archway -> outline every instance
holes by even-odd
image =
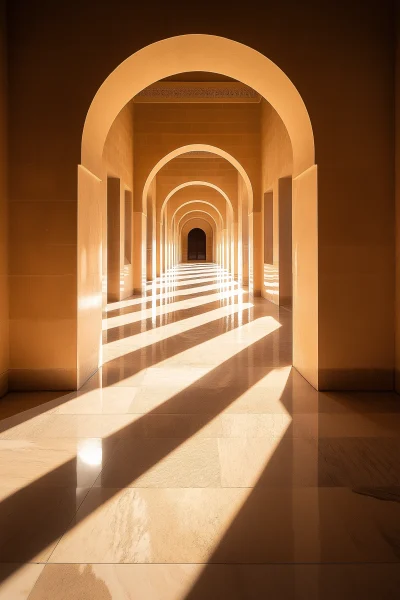
[[[202,260],[206,260],[206,234],[203,229],[195,228],[190,230],[188,234],[187,249],[187,260],[189,261],[193,260],[197,261]]]
[[[97,247],[99,240],[93,232],[101,223],[101,209],[104,192],[104,173],[102,154],[108,131],[120,111],[135,95],[154,82],[177,73],[196,71],[208,71],[228,76],[251,87],[267,100],[280,117],[289,135],[293,154],[293,363],[314,386],[318,388],[318,225],[317,174],[312,126],[306,107],[297,89],[281,69],[266,57],[249,47],[225,38],[200,34],[191,34],[166,39],[150,45],[130,56],[109,75],[97,92],[88,111],[83,131],[81,161],[78,180],[78,220],[89,211],[97,213],[97,221],[90,230],[78,227],[78,261],[82,260],[87,247]],[[101,277],[96,276],[97,270],[95,257],[94,264],[90,266],[90,282],[78,276],[78,319],[78,371],[84,374],[78,377],[78,386],[99,364],[100,352],[99,335],[93,325],[88,332],[87,319],[96,320],[101,332],[101,305],[95,314],[88,314],[89,298],[97,297],[101,292]],[[261,194],[257,194],[254,205],[249,196],[249,235],[252,240],[250,247],[249,276],[251,289],[261,278],[261,254],[262,242],[261,219]],[[192,143],[170,153],[154,167],[148,178],[149,184],[158,168],[174,156],[193,150],[217,151],[215,147]],[[145,212],[135,214],[135,222],[140,240],[145,229]],[[249,181],[241,165],[231,161],[241,174],[247,186]],[[145,269],[139,272],[142,280]],[[228,157],[220,151],[220,156]],[[143,199],[148,191],[144,190]]]
[[[218,73],[239,80],[255,90],[268,101],[277,112],[286,126],[292,143],[294,160],[294,176],[299,175],[314,164],[315,157],[313,132],[307,109],[297,89],[281,69],[269,59],[250,47],[223,37],[200,34],[190,34],[169,38],[153,43],[130,56],[113,71],[100,87],[91,104],[85,122],[82,140],[82,165],[98,176],[102,177],[102,152],[109,129],[120,111],[135,95],[154,82],[177,73],[195,71],[206,71]]]
[[[217,185],[197,181],[192,183],[180,185],[173,189],[167,196],[162,205],[161,227],[160,242],[167,241],[169,236],[173,239],[178,240],[177,231],[181,217],[181,213],[190,205],[193,211],[195,205],[200,205],[200,209],[206,207],[213,215],[214,221],[218,223],[219,229],[218,236],[222,236],[225,229],[225,236],[229,231],[229,236],[235,249],[238,246],[234,239],[234,212],[231,200]],[[222,197],[217,201],[212,201],[201,199],[194,199],[182,202],[176,206],[172,206],[170,213],[166,219],[165,210],[169,203],[173,203],[176,196],[180,192],[190,189],[195,185],[200,188],[203,187],[210,190],[214,190]],[[162,254],[162,243],[160,243],[158,249],[157,261],[162,264],[165,258]],[[233,271],[235,263],[235,259],[231,250],[230,257],[230,264]],[[213,253],[218,262],[222,258],[215,247]],[[175,259],[176,263],[180,254],[176,250]],[[217,244],[216,238],[214,241]]]
[[[221,194],[226,201],[226,202],[229,207],[230,212],[233,212],[233,208],[232,203],[230,199],[226,193],[218,186],[214,184],[207,181],[202,180],[200,181],[194,181],[186,182],[177,186],[168,194],[163,203],[161,209],[161,214],[163,214],[166,205],[171,198],[180,190],[193,186],[202,186],[211,188],[215,190]]]
[[[205,210],[194,209],[187,212],[180,217],[175,229],[175,242],[177,262],[185,262],[187,259],[187,236],[190,230],[195,227],[199,227],[205,231],[207,238],[207,243],[206,256],[207,262],[214,262],[222,267],[222,257],[220,249],[220,243],[222,232],[221,224],[209,211]]]

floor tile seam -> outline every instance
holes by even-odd
[[[358,441],[373,442],[386,440],[397,440],[398,436],[391,437],[383,436],[362,437],[338,436],[324,436],[309,434],[304,434],[270,433],[265,433],[261,435],[233,435],[229,434],[211,435],[202,435],[199,430],[193,433],[188,437],[184,435],[134,435],[129,439],[171,439],[188,440],[192,438],[198,437],[202,439],[236,439],[283,440],[304,440],[329,442],[338,441]],[[58,434],[53,436],[41,435],[36,436],[30,435],[22,437],[0,437],[0,447],[2,442],[25,442],[38,444],[42,441],[51,442],[55,440],[82,441],[90,439],[95,439],[106,440],[109,435],[83,435],[75,436]],[[74,415],[63,414],[59,416],[105,416],[103,417],[114,416],[109,414],[99,415],[88,415],[86,414]],[[117,431],[110,435],[120,435],[121,441],[128,439],[129,434],[124,434]],[[146,417],[147,413],[137,415],[141,417]],[[136,422],[132,420],[132,423],[128,423],[126,426],[132,425]],[[209,424],[205,424],[201,429],[205,428]]]
[[[310,566],[344,566],[348,565],[355,566],[369,566],[396,565],[400,564],[400,557],[398,560],[388,561],[353,561],[311,561],[307,562],[301,561],[284,561],[236,562],[94,562],[72,562],[58,562],[46,563],[45,566],[50,565],[85,565],[114,566],[118,565],[123,566],[139,566],[143,565],[150,566],[161,566],[198,565],[210,567],[217,566],[242,567],[255,566],[292,566],[290,567],[302,566],[306,567]],[[45,564],[43,563],[20,563],[23,564]],[[20,564],[19,563],[0,563],[0,564]]]
[[[47,565],[42,563],[43,565],[42,569],[40,571],[37,575],[37,577],[35,577],[33,585],[32,585],[27,597],[26,600],[29,600],[33,591],[36,586],[37,582],[38,582],[39,578],[44,570],[46,566]],[[29,564],[31,563],[27,563],[25,564]],[[1,588],[1,583],[0,586]]]
[[[369,560],[361,561],[329,561],[325,562],[317,561],[303,562],[305,561],[287,562],[286,561],[272,562],[267,561],[261,562],[237,562],[233,563],[219,562],[191,562],[187,563],[181,562],[156,562],[148,563],[126,562],[122,563],[116,562],[71,562],[67,563],[59,561],[51,563],[53,565],[80,564],[105,565],[156,565],[205,565],[209,566],[214,565],[233,565],[238,566],[267,565],[280,566],[278,565],[288,566],[305,565],[303,566],[322,565],[322,566],[329,565],[391,565],[400,563],[400,557],[398,561],[373,561]],[[11,565],[17,565],[22,567],[26,565],[46,565],[46,563],[38,561],[30,561],[20,562],[12,560],[13,561],[1,561],[0,566]]]
[[[184,436],[170,435],[166,436],[146,435],[139,435],[129,438],[122,435],[119,442],[125,442],[131,440],[155,440],[159,441],[164,440],[180,440],[178,441],[188,442],[192,440],[227,440],[225,439],[234,440],[257,440],[280,441],[283,439],[291,440],[295,439],[310,440],[314,440],[318,438],[306,437],[307,436],[297,437],[290,436],[285,437],[279,434],[267,436],[268,435],[260,436],[242,436],[220,435],[202,435],[197,432],[188,437]],[[82,438],[85,439],[97,439],[95,438]],[[47,438],[50,439],[59,439],[57,438]]]
[[[174,309],[174,310],[159,314],[156,315],[156,318],[167,316],[173,316],[176,312],[194,310],[198,310],[211,304],[220,304],[222,299],[215,299],[208,302],[197,306],[193,306],[178,308]],[[116,329],[123,327],[128,327],[134,325],[140,326],[146,321],[153,319],[152,315],[139,319],[132,322],[119,325],[102,330],[102,333],[105,334]],[[185,316],[172,322],[173,323],[178,323],[184,321],[193,315]],[[160,324],[157,326],[151,328],[145,331],[139,333],[145,333],[148,331],[152,331],[156,330],[165,325]],[[211,309],[200,311],[202,312],[198,313],[202,315],[214,309],[210,308]],[[104,345],[111,342],[103,342]],[[238,302],[234,303],[228,303],[231,304],[238,304]]]
[[[318,487],[311,485],[298,486],[295,488],[289,484],[280,486],[274,485],[264,485],[258,486],[257,482],[252,486],[230,486],[226,485],[214,486],[202,485],[200,486],[192,485],[184,487],[180,486],[178,487],[155,485],[138,485],[128,484],[122,488],[113,488],[108,486],[98,485],[94,485],[92,489],[101,490],[142,490],[156,490],[160,492],[170,491],[205,490],[209,491],[232,490],[256,490],[264,492],[268,491],[285,491],[312,490],[326,490],[327,488],[322,486]]]
[[[228,413],[220,416],[231,415],[255,416],[266,415],[273,417],[280,417],[283,415],[289,417],[300,417],[315,418],[316,413],[295,413],[294,415],[288,414],[287,410],[284,407],[283,410],[279,412],[271,412],[273,411],[263,412],[250,410],[245,412],[241,411],[236,412],[232,410]],[[215,414],[211,411],[209,412],[194,413],[192,412],[169,412],[157,413],[157,417],[159,414],[166,415],[183,415],[188,416],[197,415],[206,417]],[[78,415],[82,414],[95,416],[104,414],[99,412],[89,413],[64,413],[57,412],[53,413],[48,413],[48,415]],[[130,412],[103,413],[109,415],[111,414],[120,416],[129,414],[134,415],[148,414],[146,413],[130,411]],[[138,393],[145,391],[152,391],[152,388],[145,386],[144,385],[142,390],[139,385],[136,388]],[[84,399],[85,394],[71,399],[73,401]],[[168,384],[154,388],[164,390],[169,388]],[[133,396],[132,400],[123,400],[126,401],[135,402],[135,396]],[[123,389],[130,389],[129,386]],[[118,385],[118,389],[123,387]],[[353,436],[356,437],[365,437],[363,436]],[[197,387],[201,390],[201,386]],[[41,416],[48,416],[47,415],[39,415]],[[59,407],[55,409],[57,411]]]
[[[123,487],[117,486],[97,486],[93,489],[102,490],[112,490],[116,492],[120,492],[125,490],[140,489],[150,490],[154,492],[162,490],[164,492],[169,490],[178,491],[176,490],[186,491],[189,489],[208,491],[220,491],[221,489],[234,490],[252,489],[258,491],[266,492],[268,490],[278,492],[286,491],[289,489],[293,492],[297,492],[311,489],[315,490],[332,491],[347,491],[356,494],[353,491],[353,487],[343,485],[339,486],[322,486],[314,485],[302,486],[297,484],[288,486],[274,485],[263,486],[258,487],[257,482],[252,486],[225,486],[227,487],[205,486],[199,487],[189,486],[185,487],[179,486],[152,487],[146,486],[135,488],[128,485]],[[89,490],[91,492],[94,486],[90,486]],[[70,487],[66,486],[66,489],[75,489]],[[379,488],[383,486],[377,485],[379,486],[373,486]]]
[[[115,416],[138,415],[136,416],[147,415],[152,417],[159,416],[186,416],[190,417],[195,416],[208,416],[213,415],[213,413],[197,412],[162,412],[158,413],[140,412],[82,412],[72,413],[56,412],[55,415],[60,416],[108,416],[112,415]],[[231,415],[260,416],[265,415],[278,416],[287,415],[287,411],[277,412],[256,412],[252,411],[242,412],[236,412],[231,410],[220,416]],[[293,416],[301,416],[315,417],[315,413],[298,413]],[[77,401],[80,397],[72,399]],[[363,436],[352,436],[355,437],[365,437]],[[164,389],[169,386],[163,386]],[[345,438],[349,436],[341,436]],[[134,399],[129,401],[134,402]]]
[[[117,450],[123,440],[123,437],[122,437],[116,441],[114,446],[111,451],[109,456],[105,463],[102,462],[102,465],[100,470],[97,476],[90,487],[88,493],[89,493],[92,488],[96,486],[96,482],[98,481],[102,474],[104,470],[108,465],[117,452]]]
[[[121,356],[107,360],[101,367],[114,360],[124,360],[124,357],[128,358],[129,355],[135,352],[143,350],[161,343],[169,342],[182,335],[188,336],[193,335],[194,330],[202,328],[208,328],[212,327],[215,331],[215,335],[210,337],[208,331],[206,340],[196,341],[195,345],[190,347],[190,349],[214,339],[221,335],[220,328],[221,323],[223,324],[227,317],[234,317],[240,312],[227,313],[215,319],[194,326],[184,331],[178,331],[161,340],[155,340],[150,343],[145,344],[138,347],[131,347],[130,351]],[[238,346],[238,352],[250,348],[246,341],[236,342],[232,342]],[[159,325],[159,326],[134,335],[144,334],[151,331],[156,331],[166,325]],[[225,333],[239,330],[240,324],[228,329]],[[185,322],[186,319],[195,318],[193,317],[187,317],[184,319],[180,319],[170,324]],[[252,323],[256,320],[251,317],[247,323]],[[111,342],[101,344],[107,349],[107,345]],[[128,338],[121,338],[121,340],[113,340],[114,343]],[[263,363],[263,366],[274,366]],[[125,345],[129,349],[129,342]],[[201,314],[206,314],[212,310]],[[242,309],[243,312],[248,309]],[[221,308],[229,308],[227,307],[218,307]],[[123,343],[120,347],[124,347]],[[272,364],[275,364],[275,359]],[[278,360],[279,364],[282,361]],[[171,355],[175,356],[176,354]]]
[[[56,550],[59,544],[64,536],[70,528],[83,503],[86,499],[103,471],[106,465],[108,464],[116,450],[116,449],[119,444],[121,440],[117,440],[115,446],[111,452],[109,457],[105,464],[102,467],[99,473],[92,483],[92,485],[87,487],[87,490],[79,504],[76,508],[73,515],[67,525],[63,532],[57,541],[53,549],[47,559],[45,564],[48,564],[52,556]]]
[[[132,307],[137,307],[143,304],[149,304],[154,302],[153,298],[151,296],[147,297],[135,297],[131,300],[141,300],[133,305],[106,310],[102,314],[102,318],[106,320],[108,314],[114,312],[123,310],[128,312],[122,314],[128,314],[131,312],[138,312],[144,308],[142,308],[132,311],[128,310]],[[175,296],[184,296],[183,300],[189,299],[193,297],[201,296],[205,293],[209,293],[218,288],[214,286],[214,289],[206,289],[197,293],[195,291],[191,294],[187,292],[195,288],[180,289],[175,291]],[[176,300],[174,296],[163,297],[163,294],[172,294],[174,290],[169,290],[156,295],[154,300],[158,303],[174,298],[173,302],[179,302],[182,300]],[[225,292],[229,282],[224,282],[220,287],[221,287]],[[248,294],[249,292],[241,288],[244,294]],[[240,284],[234,283],[235,289]],[[109,315],[114,317],[121,315]],[[205,285],[200,287],[207,287]]]
[[[52,550],[46,560],[40,563],[45,565],[49,564],[49,562],[52,556],[62,539],[69,529],[82,505],[88,496],[91,489],[92,489],[93,485],[86,488],[86,492],[83,496],[80,502],[74,511],[74,513],[65,528],[63,532],[57,540]]]

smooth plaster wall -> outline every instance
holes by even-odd
[[[249,284],[249,278],[251,277],[250,268],[251,262],[249,252],[249,223],[248,200],[247,190],[243,179],[239,173],[237,174],[238,188],[238,237],[239,255],[238,259],[241,264],[239,267],[239,271],[241,274],[243,285],[247,287]]]
[[[396,23],[397,38],[396,41],[396,65],[395,88],[395,108],[396,112],[395,129],[395,185],[396,217],[395,221],[396,241],[396,267],[395,280],[396,278],[395,315],[396,336],[395,345],[395,386],[397,391],[400,392],[400,5],[397,6]]]
[[[8,387],[9,349],[9,319],[8,296],[9,292],[8,283],[8,225],[7,170],[7,109],[6,102],[7,98],[6,67],[6,41],[5,18],[5,3],[3,0],[0,4],[0,397],[7,391]]]
[[[134,124],[133,117],[135,108],[134,103],[131,102],[123,108],[114,122],[108,134],[103,153],[108,176],[116,177],[120,178],[124,185],[132,191],[134,184],[133,178],[134,144]]]
[[[318,169],[318,327],[320,384],[324,388],[390,388],[393,383],[394,351],[394,210],[393,129],[394,49],[393,2],[384,0],[325,3],[315,1],[260,4],[247,11],[223,1],[217,4],[206,1],[195,19],[195,32],[219,35],[247,44],[274,61],[294,83],[306,104],[314,131]],[[12,238],[10,268],[15,281],[11,295],[14,313],[11,322],[11,358],[15,377],[24,373],[26,381],[39,382],[41,387],[52,386],[57,369],[67,374],[76,367],[77,191],[77,168],[84,120],[94,95],[109,73],[130,54],[157,40],[194,31],[193,8],[185,2],[132,4],[117,0],[113,3],[113,18],[119,25],[110,29],[109,3],[99,0],[94,11],[92,2],[73,0],[55,5],[49,0],[34,3],[16,0],[9,4],[10,108],[10,214]],[[28,290],[40,300],[35,301],[35,313],[22,301]],[[49,232],[57,243],[49,244]],[[43,368],[51,370],[48,378]]]
[[[115,120],[108,134],[103,154],[108,177],[118,178],[120,182],[120,253],[120,280],[123,284],[118,284],[118,290],[117,295],[113,295],[114,299],[124,299],[133,293],[133,273],[132,260],[130,265],[124,265],[124,207],[126,191],[133,193],[134,181],[133,177],[134,154],[134,124],[133,120],[134,108],[135,103],[131,102],[124,107]],[[107,219],[103,217],[103,282],[106,282],[107,274]],[[134,241],[132,232],[131,238],[133,246]],[[105,208],[103,215],[108,214]],[[107,289],[105,284],[102,289]]]
[[[262,166],[262,188],[263,198],[266,193],[272,193],[273,203],[273,224],[272,228],[273,244],[273,261],[269,264],[263,260],[263,274],[261,288],[263,297],[277,304],[288,303],[287,292],[287,273],[291,266],[287,264],[288,254],[285,247],[281,249],[282,242],[287,239],[284,235],[285,228],[291,225],[291,220],[287,219],[287,210],[282,197],[282,184],[279,180],[291,177],[293,165],[293,159],[291,142],[285,126],[276,111],[263,98],[261,109],[261,126],[262,136],[261,140]],[[264,201],[262,207],[262,252],[264,248]],[[283,290],[281,283],[281,269],[284,274]]]

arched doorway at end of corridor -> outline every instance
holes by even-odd
[[[188,261],[193,260],[206,260],[206,233],[202,229],[198,228],[194,228],[188,233],[187,252],[187,257]]]

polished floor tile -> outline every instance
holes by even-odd
[[[0,562],[46,562],[77,511],[88,490],[84,488],[51,487],[37,486],[33,483],[16,491],[5,488],[0,488]]]
[[[104,465],[109,459],[115,446],[115,441],[96,438],[79,439],[59,438],[44,438],[36,440],[15,439],[5,440],[0,440],[0,480],[9,489],[13,488],[16,490],[26,486],[30,483],[42,487],[54,486],[59,487],[90,487],[98,477]]]
[[[77,598],[95,598],[101,600],[201,600],[219,600],[224,597],[233,600],[258,600],[263,597],[275,600],[354,600],[360,598],[367,600],[397,600],[400,583],[400,572],[397,565],[210,565],[170,564],[166,565],[130,564],[48,564],[43,570],[28,600],[73,600]]]
[[[111,388],[98,388],[88,391],[78,391],[71,395],[69,400],[59,405],[54,411],[56,414],[66,414],[75,415],[82,414],[87,415],[108,414],[122,414],[129,413],[131,407],[139,388],[109,387]]]
[[[0,434],[0,440],[15,439],[74,438],[98,437],[103,438],[108,437],[114,434],[123,433],[125,428],[135,420],[135,416],[131,414],[60,414],[52,414],[46,415],[41,415],[38,417],[10,428]]]
[[[120,443],[112,458],[105,467],[96,481],[94,486],[111,487],[128,487],[176,488],[221,487],[220,464],[218,449],[218,440],[210,438],[164,438],[152,439],[126,439]]]
[[[372,504],[375,500],[342,489],[294,488],[256,488],[210,488],[130,489],[92,488],[82,504],[69,531],[65,534],[50,558],[49,562],[193,563],[305,563],[356,562],[397,562],[396,533],[391,532],[391,525],[400,520],[400,506],[395,503],[387,519],[383,508],[374,509]]]
[[[146,298],[132,298],[106,306],[103,325],[103,365],[77,393],[9,396],[0,411],[0,600],[121,600],[200,600],[207,599],[258,600],[262,598],[305,600],[397,599],[400,582],[400,503],[396,501],[400,480],[400,403],[397,394],[316,392],[292,367],[291,313],[243,290],[213,264],[182,265],[148,286]],[[13,397],[21,413],[11,407]]]
[[[27,600],[41,573],[44,568],[44,564],[11,564],[0,564],[0,577],[3,582],[0,586],[0,600]]]

